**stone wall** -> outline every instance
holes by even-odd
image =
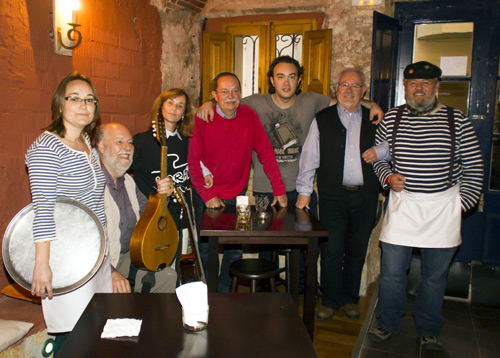
[[[162,27],[162,33],[163,41],[160,68],[162,76],[162,91],[176,87],[184,88],[191,98],[193,104],[198,105],[198,99],[200,95],[200,88],[201,74],[200,69],[201,55],[201,41],[202,17],[195,12],[183,9],[172,11],[167,7],[154,1],[152,1],[159,11]]]
[[[270,2],[263,0],[249,2],[242,0],[231,1],[219,0],[208,0],[202,14],[208,17],[219,16],[257,15],[263,12],[271,13],[322,12],[326,13],[323,28],[329,28],[333,30],[332,75],[332,82],[343,67],[357,67],[363,70],[369,79],[371,56],[371,35],[373,10],[384,12],[386,6],[370,7],[353,7],[350,0],[299,0],[292,3],[285,0],[278,0]]]
[[[336,79],[337,74],[345,67],[355,67],[363,70],[369,83],[370,75],[373,10],[388,14],[393,13],[389,0],[384,0],[383,6],[375,6],[353,7],[350,0],[299,0],[291,3],[285,0],[278,0],[270,2],[266,0],[258,0],[250,2],[243,0],[208,0],[200,15],[188,10],[173,10],[164,2],[160,0],[151,0],[159,10],[162,22],[164,44],[161,65],[164,90],[174,86],[181,86],[186,88],[196,104],[200,91],[200,63],[201,35],[203,27],[203,18],[211,19],[216,18],[281,14],[293,14],[311,12],[325,13],[323,28],[331,28],[333,32],[331,89]]]

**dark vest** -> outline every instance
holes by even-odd
[[[337,104],[326,108],[319,112],[316,116],[319,131],[320,149],[320,163],[317,174],[319,197],[333,200],[338,199],[342,188],[344,165],[346,134],[346,129],[339,118]],[[377,126],[372,124],[369,119],[369,110],[361,106],[362,110],[362,118],[360,138],[360,154],[374,145],[375,133]],[[364,185],[362,189],[367,195],[373,195],[379,192],[380,187],[379,182],[374,172],[372,164],[367,164],[361,158]]]

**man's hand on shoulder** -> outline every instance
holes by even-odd
[[[214,103],[211,101],[207,101],[200,106],[197,111],[196,114],[200,119],[207,123],[210,121],[213,121],[214,117]]]
[[[370,109],[370,122],[371,120],[373,124],[377,125],[382,121],[384,117],[384,113],[379,105],[373,102],[373,104],[371,108]]]
[[[129,281],[124,277],[117,271],[113,271],[111,274],[112,278],[112,281],[113,293],[131,293],[131,289]]]
[[[362,100],[361,103],[364,107],[370,109],[370,120],[373,124],[377,125],[382,121],[384,117],[384,113],[381,108],[377,103],[366,100]]]

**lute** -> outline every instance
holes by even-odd
[[[132,234],[130,242],[130,255],[131,261],[137,268],[145,268],[151,271],[158,271],[171,264],[176,254],[178,246],[178,233],[176,225],[168,209],[168,195],[156,193],[150,195],[146,207],[137,224]],[[161,146],[161,163],[160,176],[163,180],[167,175],[167,141],[164,122],[156,117],[152,125],[156,131],[156,138],[159,142]]]

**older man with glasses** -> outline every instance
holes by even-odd
[[[317,173],[319,200],[319,214],[321,223],[329,230],[328,240],[320,244],[321,252],[321,289],[323,293],[322,304],[317,313],[317,319],[325,321],[330,320],[339,309],[343,308],[345,315],[353,320],[361,317],[358,306],[360,281],[369,239],[375,223],[378,197],[380,186],[373,170],[372,164],[377,158],[385,158],[387,154],[387,143],[382,144],[379,148],[371,148],[374,142],[376,126],[371,123],[369,110],[361,106],[361,101],[366,92],[365,75],[360,71],[350,68],[340,73],[336,87],[338,103],[319,112],[312,123],[301,154],[299,174],[297,180],[297,190],[299,194],[296,206],[300,208],[309,208],[315,173]]]
[[[245,193],[250,171],[253,150],[257,153],[258,160],[263,164],[264,170],[272,185],[274,198],[274,202],[278,202],[283,207],[287,207],[287,199],[285,188],[273,149],[262,124],[257,114],[250,106],[240,105],[241,95],[241,86],[238,77],[232,73],[225,72],[216,76],[212,93],[216,103],[213,123],[206,123],[196,116],[194,129],[189,148],[188,161],[189,170],[192,183],[207,208],[216,208],[227,205],[235,205],[236,197]],[[230,286],[229,265],[241,257],[242,250],[225,250],[219,282],[219,291],[228,292]],[[205,182],[201,167],[200,160],[209,169],[213,176],[213,186],[205,189]],[[200,254],[206,266],[208,250],[208,243],[201,242],[200,247]],[[195,204],[195,209],[198,222],[202,214],[199,205]]]

